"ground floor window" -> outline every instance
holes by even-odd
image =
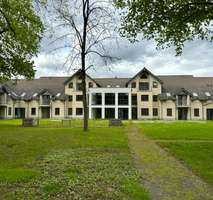
[[[10,106],[8,109],[8,115],[12,115],[12,108]]]
[[[171,117],[172,115],[172,108],[167,108],[167,116]]]
[[[107,119],[111,119],[115,118],[115,109],[113,108],[105,108],[105,118]]]
[[[55,115],[60,115],[60,108],[55,108]]]
[[[36,115],[36,108],[31,108],[31,115]]]
[[[158,108],[153,108],[153,116],[158,116]]]
[[[92,108],[92,118],[95,119],[100,119],[102,116],[102,109],[100,108]]]
[[[69,116],[72,115],[72,108],[68,108],[68,114]]]
[[[141,116],[149,116],[149,109],[147,108],[142,108],[141,111]]]
[[[83,115],[83,108],[76,108],[76,115]]]
[[[194,111],[194,115],[195,117],[199,117],[200,113],[199,115],[199,108],[195,108]]]

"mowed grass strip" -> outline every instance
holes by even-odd
[[[55,128],[53,122],[43,121],[41,127],[29,128],[20,127],[21,122],[17,120],[0,121],[0,199],[89,199],[93,200],[98,199],[142,199],[149,199],[149,195],[141,184],[141,177],[133,165],[131,155],[129,151],[127,138],[124,132],[124,128],[109,128],[106,123],[104,128],[91,128],[88,133],[83,133],[81,128],[72,128],[59,126]]]
[[[150,138],[156,140],[156,141],[160,140],[164,140],[164,142],[158,142],[159,145],[164,148],[181,161],[196,174],[212,186],[213,186],[213,142],[208,142],[213,140],[213,122],[200,123],[180,122],[176,122],[174,123],[141,123],[139,126],[142,132]],[[200,139],[203,142],[199,142]],[[169,141],[173,140],[173,142]],[[168,142],[165,141],[168,140]]]

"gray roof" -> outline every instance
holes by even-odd
[[[94,80],[102,87],[106,88],[106,86],[107,88],[109,84],[110,86],[111,87],[115,87],[117,86],[122,87],[126,87],[126,83],[128,82],[130,78],[95,78]]]

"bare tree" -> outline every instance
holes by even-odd
[[[92,67],[94,67],[93,63],[89,62],[95,56],[101,57],[106,65],[108,61],[112,61],[117,58],[110,55],[108,51],[106,50],[105,45],[106,40],[111,40],[116,38],[113,33],[115,33],[115,26],[116,16],[114,19],[113,6],[113,2],[109,0],[52,0],[50,5],[51,9],[50,13],[53,20],[51,21],[54,28],[54,33],[57,28],[57,33],[52,42],[52,44],[60,44],[55,47],[54,51],[60,50],[65,48],[68,49],[68,55],[64,63],[64,66],[68,66],[68,70],[75,69],[77,68],[81,73],[82,83],[83,100],[84,114],[84,131],[88,131],[88,111],[86,89],[86,71]]]

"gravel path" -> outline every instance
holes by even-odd
[[[143,178],[143,183],[146,188],[150,191],[151,198],[154,200],[209,200],[213,199],[213,188],[212,188],[204,182],[197,176],[192,173],[189,169],[184,166],[177,160],[173,157],[169,155],[166,151],[161,148],[152,140],[150,140],[145,136],[139,132],[138,128],[134,124],[129,126],[127,133],[128,133],[129,142],[130,148],[134,156],[136,166],[141,173]]]

